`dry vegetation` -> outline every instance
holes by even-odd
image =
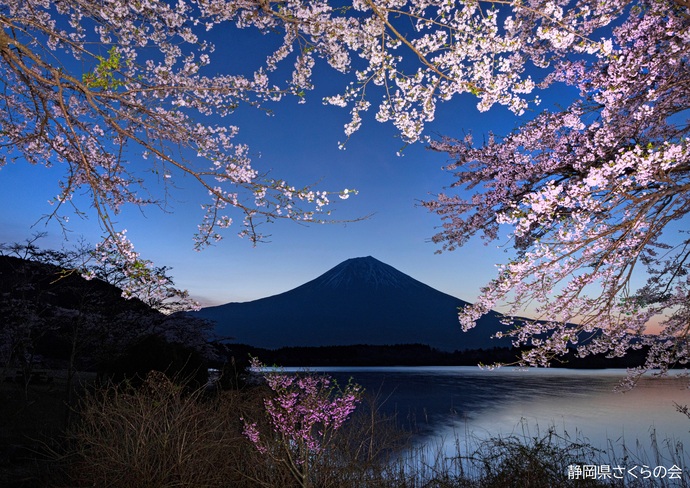
[[[22,452],[12,456],[7,447],[2,461],[0,485],[19,488],[40,487],[65,488],[69,487],[156,488],[189,487],[290,488],[299,486],[286,466],[260,454],[243,434],[241,417],[261,418],[266,387],[258,386],[222,391],[190,391],[154,371],[139,388],[126,384],[91,387],[81,393],[81,399],[66,430],[61,429],[65,421],[64,394],[56,384],[28,386],[26,397],[9,394],[21,392],[17,385],[5,384],[3,388],[2,446],[13,446]],[[374,488],[480,488],[604,487],[625,485],[590,480],[567,480],[568,464],[598,464],[610,454],[597,451],[586,444],[558,436],[551,430],[541,435],[486,440],[458,439],[464,445],[457,451],[472,454],[455,456],[409,447],[409,434],[397,426],[395,420],[379,414],[377,400],[370,397],[359,407],[331,445],[328,454],[311,467],[310,486],[321,488],[369,487]],[[676,463],[685,470],[685,478],[677,483],[643,480],[626,485],[634,488],[664,486],[672,488],[688,486],[686,457],[680,445],[668,446],[662,459],[662,447],[653,443],[649,459]],[[645,462],[631,457],[624,461]],[[15,416],[6,415],[14,408]]]

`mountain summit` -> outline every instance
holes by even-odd
[[[370,256],[348,259],[307,284],[314,287],[344,289],[367,287],[377,289],[389,288],[396,289],[413,288],[425,285],[392,267]]]
[[[320,346],[366,344],[377,345],[412,344],[424,344],[443,350],[463,350],[508,345],[503,341],[491,340],[490,336],[501,328],[498,314],[492,312],[481,318],[477,326],[466,334],[461,331],[457,316],[457,310],[468,303],[433,288],[372,257],[368,256],[346,260],[315,279],[284,293],[250,302],[232,303],[203,309],[193,315],[216,321],[216,334],[233,338],[237,342],[265,348],[276,348],[288,346]]]

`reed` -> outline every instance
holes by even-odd
[[[688,456],[679,440],[658,440],[652,430],[649,443],[611,441],[607,449],[595,449],[585,439],[549,428],[544,431],[529,429],[526,423],[511,436],[481,439],[466,430],[457,431],[450,443],[415,443],[414,433],[401,428],[395,417],[381,414],[380,399],[368,397],[329,444],[327,455],[319,455],[310,466],[311,485],[321,488],[530,488],[577,487],[685,488],[689,486]],[[150,376],[141,388],[111,385],[86,395],[80,406],[80,420],[69,433],[69,442],[62,458],[65,478],[54,486],[131,488],[204,487],[244,487],[291,488],[299,486],[287,465],[260,453],[243,434],[242,418],[260,419],[269,390],[261,386],[208,394],[201,391],[189,392],[161,374]],[[681,469],[680,479],[648,478],[603,479],[573,478],[575,466],[677,466]]]

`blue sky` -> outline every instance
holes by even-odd
[[[434,254],[438,247],[428,241],[441,220],[415,204],[453,182],[451,176],[441,170],[448,156],[427,150],[421,143],[406,148],[402,158],[395,154],[403,146],[392,125],[375,123],[372,112],[365,117],[362,129],[352,137],[345,150],[339,150],[337,142],[344,139],[343,126],[349,119],[347,110],[321,104],[322,96],[338,93],[348,79],[320,67],[315,80],[317,89],[307,94],[307,103],[300,105],[292,98],[270,106],[274,113],[271,117],[250,107],[243,107],[224,121],[241,128],[236,141],[249,144],[255,167],[298,186],[315,183],[322,189],[356,188],[360,194],[345,201],[335,198],[333,218],[347,220],[373,214],[366,220],[344,224],[304,225],[280,221],[265,230],[272,235],[269,242],[253,247],[249,241],[236,238],[239,227],[229,228],[224,241],[202,252],[194,252],[192,237],[203,215],[200,205],[205,195],[187,179],[177,179],[166,213],[154,207],[125,209],[116,219],[118,228],[125,229],[143,257],[173,268],[171,273],[178,286],[189,290],[204,305],[251,300],[280,293],[314,278],[347,258],[370,255],[444,292],[472,302],[482,286],[493,276],[495,263],[505,261],[508,251],[493,243],[486,246],[478,239],[454,253]],[[53,208],[46,202],[57,194],[60,168],[31,167],[21,161],[0,169],[0,242],[22,241],[37,231],[48,231],[48,237],[41,242],[43,247],[61,247],[64,237],[58,223],[38,221]],[[490,131],[505,135],[520,122],[502,106],[481,115],[475,108],[476,100],[469,95],[438,106],[437,120],[428,126],[427,135],[461,136],[467,131],[474,132],[476,141]],[[95,244],[103,234],[92,214],[87,221],[71,214],[67,246],[81,238]],[[550,103],[559,102],[560,95],[554,92]]]
[[[173,268],[172,274],[178,285],[187,289],[203,303],[212,304],[256,299],[285,291],[315,277],[348,258],[371,255],[440,290],[467,300],[475,298],[480,286],[490,278],[497,260],[505,259],[505,254],[494,244],[485,247],[479,240],[458,251],[436,255],[437,246],[429,242],[441,220],[415,204],[451,182],[451,176],[440,169],[447,161],[447,155],[430,151],[421,144],[408,147],[401,158],[395,155],[401,144],[393,127],[366,120],[365,125],[349,142],[346,150],[339,150],[336,143],[343,138],[342,127],[347,120],[347,111],[322,105],[318,97],[311,96],[304,106],[290,101],[277,106],[273,117],[249,110],[228,121],[241,127],[238,140],[248,143],[254,155],[254,164],[297,185],[316,183],[324,189],[356,188],[360,194],[346,200],[334,199],[333,218],[347,220],[373,214],[360,222],[304,225],[282,221],[265,228],[271,235],[270,242],[253,247],[248,240],[235,237],[238,228],[229,228],[223,241],[201,252],[193,251],[192,236],[203,214],[198,204],[203,198],[190,181],[180,180],[170,202],[170,214],[155,208],[127,209],[116,219],[120,228],[125,228],[143,257]],[[22,241],[36,231],[46,231],[50,234],[43,241],[44,247],[60,247],[64,235],[56,222],[38,222],[41,216],[53,210],[47,201],[58,193],[59,168],[32,167],[20,162],[0,170],[0,242]],[[509,129],[504,122],[513,118],[507,111],[499,109],[481,116],[474,108],[474,101],[468,97],[465,102],[442,105],[439,119],[431,129],[443,134],[460,135],[464,129],[484,133],[491,127]],[[88,221],[70,215],[68,240],[75,242],[82,236],[89,242],[97,242],[101,232],[92,215]]]

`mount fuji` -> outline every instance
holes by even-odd
[[[458,308],[468,303],[435,289],[370,256],[346,260],[315,279],[289,291],[273,296],[248,302],[226,304],[202,309],[192,315],[215,321],[217,335],[233,338],[234,342],[270,349],[292,346],[306,346],[423,344],[447,351],[510,346],[510,341],[490,339],[493,334],[503,328],[498,313],[492,312],[482,317],[473,330],[462,332],[457,315]]]

